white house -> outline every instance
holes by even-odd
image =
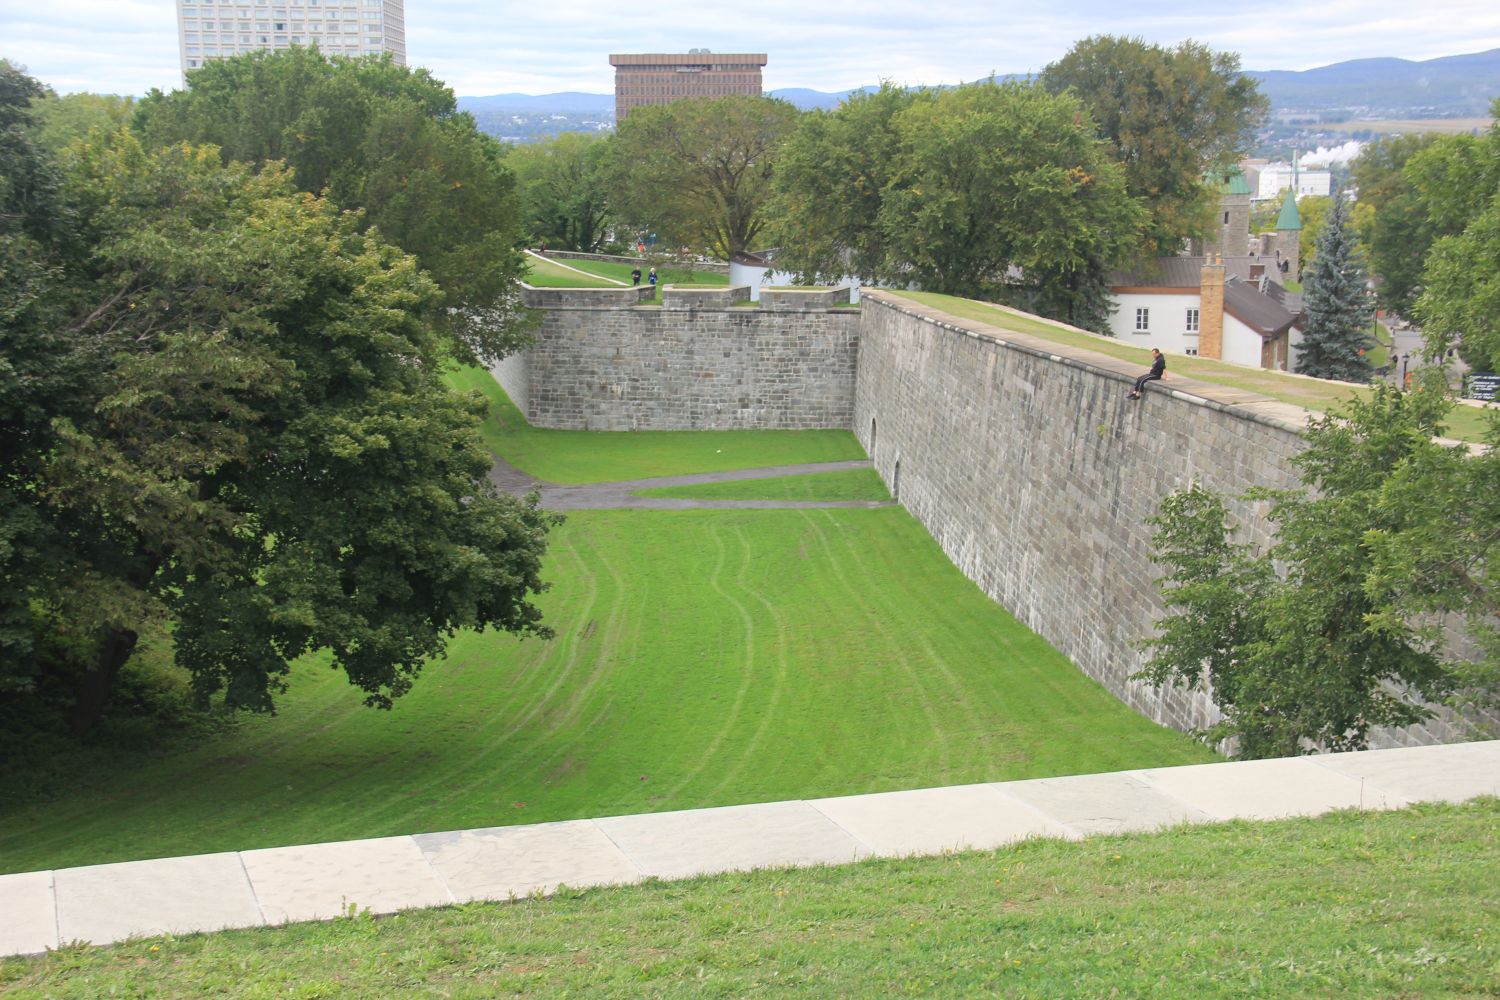
[[[1276,257],[1163,257],[1134,272],[1115,272],[1108,277],[1115,308],[1110,318],[1111,334],[1124,342],[1143,347],[1157,347],[1165,353],[1209,357],[1257,368],[1288,370],[1294,365],[1301,332],[1296,325],[1301,302],[1271,278],[1280,274]]]

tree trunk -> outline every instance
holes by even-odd
[[[128,628],[109,631],[100,644],[94,666],[79,677],[75,687],[75,703],[69,721],[74,734],[81,735],[89,731],[98,723],[120,670],[133,653],[138,640],[138,633]]]

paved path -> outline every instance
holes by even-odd
[[[926,855],[967,848],[987,849],[1038,836],[1071,839],[1180,824],[1312,815],[1339,808],[1379,809],[1500,794],[1500,741],[1200,765],[414,835],[0,875],[0,955],[35,953],[77,940],[103,944],[134,937],[335,918],[354,906],[377,914],[475,900],[503,900],[557,888],[620,884],[753,868],[847,863],[870,856]]]
[[[497,458],[489,477],[504,491],[521,495],[534,489],[540,493],[542,506],[554,510],[613,509],[797,509],[820,508],[870,508],[892,506],[894,501],[718,500],[635,496],[635,491],[653,488],[683,486],[872,468],[870,460],[858,460],[790,465],[741,470],[574,485],[553,484],[533,477]]]

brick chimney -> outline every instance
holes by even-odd
[[[1199,356],[1207,358],[1222,359],[1225,269],[1220,255],[1211,255],[1205,259],[1200,276]]]

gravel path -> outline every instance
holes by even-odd
[[[868,460],[799,464],[720,472],[575,485],[554,484],[537,479],[497,458],[489,476],[501,490],[515,494],[538,490],[544,508],[553,510],[628,509],[676,510],[685,509],[767,509],[868,508],[892,506],[894,501],[717,500],[636,496],[635,492],[643,489],[725,482],[870,468],[873,464]]]

